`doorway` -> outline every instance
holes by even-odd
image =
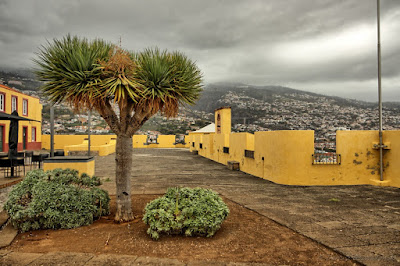
[[[28,127],[23,127],[23,150],[26,150],[27,149],[28,135]]]
[[[0,151],[4,151],[4,132],[5,128],[4,125],[0,125]]]

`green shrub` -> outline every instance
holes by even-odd
[[[210,237],[214,235],[228,215],[229,211],[228,207],[216,193],[208,189],[196,188],[192,189],[188,188],[169,188],[164,196],[156,199],[147,204],[145,208],[145,213],[143,220],[149,227],[147,233],[156,241],[159,237],[160,233],[171,234],[184,234],[187,236],[203,236]]]
[[[92,223],[94,219],[98,218],[103,215],[108,215],[110,198],[107,192],[96,187],[100,185],[100,180],[96,176],[91,177],[86,174],[78,175],[78,171],[69,169],[64,170],[60,169],[50,170],[51,171],[35,170],[28,172],[24,180],[20,183],[16,185],[10,193],[4,208],[8,213],[14,226],[23,232],[32,230],[43,229],[73,228]]]

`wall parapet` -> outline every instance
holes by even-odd
[[[159,135],[156,143],[147,143],[147,135],[134,135],[132,138],[132,142],[133,148],[189,148],[188,136],[185,136],[184,144],[180,143],[176,143],[175,139],[175,135]],[[88,142],[87,144],[88,135],[54,135],[54,148],[58,150],[63,150],[67,155],[69,151],[83,151],[87,150]],[[91,150],[99,152],[99,155],[107,155],[115,152],[116,141],[117,135],[91,135]],[[50,149],[50,135],[42,135],[42,149]]]
[[[365,184],[400,187],[400,130],[384,131],[384,143],[390,143],[390,148],[384,150],[384,182],[379,182],[379,154],[373,145],[378,138],[378,131],[337,131],[337,153],[333,155],[331,161],[314,161],[314,130],[303,130],[291,131],[267,131],[251,133],[209,134],[189,134],[190,150],[196,150],[202,156],[226,165],[231,161],[239,162],[241,171],[281,184],[292,185],[358,185]]]

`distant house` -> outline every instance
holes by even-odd
[[[215,124],[213,123],[210,124],[200,129],[193,132],[191,133],[215,133]]]
[[[42,110],[42,106],[39,101],[39,98],[27,95],[7,86],[0,84],[0,112],[10,114],[15,110],[18,112],[19,116],[25,117],[37,121],[19,121],[19,137],[18,150],[36,150],[41,149],[41,132]],[[0,120],[0,152],[8,152],[8,137],[10,121]]]

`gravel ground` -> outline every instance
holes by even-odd
[[[4,210],[3,209],[3,207],[7,200],[8,196],[11,191],[13,186],[11,186],[6,188],[0,189],[0,211]]]

